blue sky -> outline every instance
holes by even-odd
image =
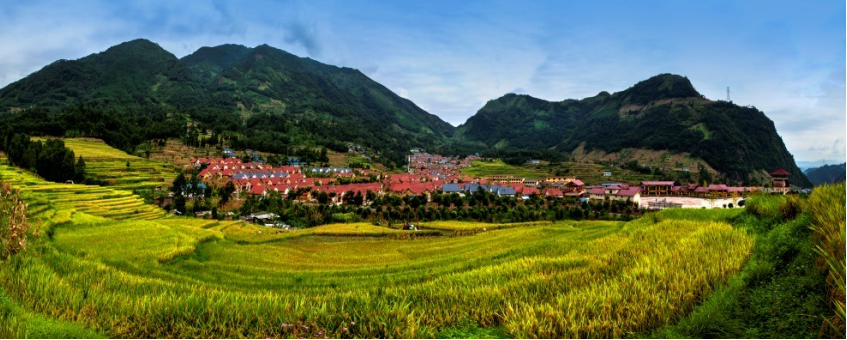
[[[512,91],[550,100],[588,97],[603,91],[617,92],[656,74],[667,72],[686,75],[700,92],[711,99],[724,99],[729,85],[734,103],[759,107],[774,123],[797,161],[845,161],[845,73],[845,5],[844,1],[546,1],[346,1],[81,1],[65,2],[0,0],[0,87],[13,82],[57,59],[76,59],[134,38],[148,38],[181,58],[200,47],[231,43],[253,46],[266,43],[301,56],[308,56],[326,63],[356,68],[395,92],[454,125],[461,124],[487,101]]]

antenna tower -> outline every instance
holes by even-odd
[[[727,100],[728,102],[731,101],[730,96],[730,87],[727,87]]]

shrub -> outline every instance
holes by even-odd
[[[798,196],[788,195],[779,205],[779,210],[781,215],[783,219],[788,220],[794,219],[801,211],[801,200]]]
[[[12,189],[7,183],[0,183],[0,259],[4,259],[19,252],[26,250],[27,233],[29,229],[26,213],[27,205],[20,197],[17,190]]]

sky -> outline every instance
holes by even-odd
[[[509,93],[522,93],[549,100],[580,99],[604,91],[617,92],[661,72],[686,75],[698,91],[711,99],[725,99],[728,86],[734,103],[757,107],[773,120],[788,149],[798,161],[845,162],[845,136],[847,132],[845,5],[843,1],[470,1],[202,1],[32,1],[0,0],[0,87],[16,81],[58,59],[77,59],[134,38],[147,38],[181,58],[201,47],[232,43],[253,47],[266,44],[329,64],[357,68],[371,78],[455,126],[463,123],[488,101]]]

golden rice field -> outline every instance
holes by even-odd
[[[30,251],[0,263],[0,337],[58,337],[73,336],[202,338],[207,337],[340,337],[434,337],[442,331],[468,324],[499,329],[508,336],[522,338],[571,337],[633,337],[682,317],[742,267],[754,242],[747,234],[718,219],[702,216],[685,220],[681,211],[628,222],[563,222],[502,225],[446,222],[428,223],[418,231],[405,231],[363,223],[331,225],[289,232],[228,221],[170,217],[127,191],[105,187],[47,183],[28,173],[4,165],[0,167],[0,179],[19,188],[30,204],[30,212],[42,234]],[[455,235],[454,230],[475,230],[473,234]]]
[[[104,182],[108,186],[120,189],[132,190],[137,189],[153,189],[157,186],[167,186],[176,176],[176,172],[173,166],[162,162],[154,161],[128,154],[120,150],[113,148],[106,144],[102,140],[89,138],[62,138],[66,146],[72,150],[76,157],[82,156],[86,163],[86,170],[89,176]],[[35,140],[45,140],[36,136]]]

